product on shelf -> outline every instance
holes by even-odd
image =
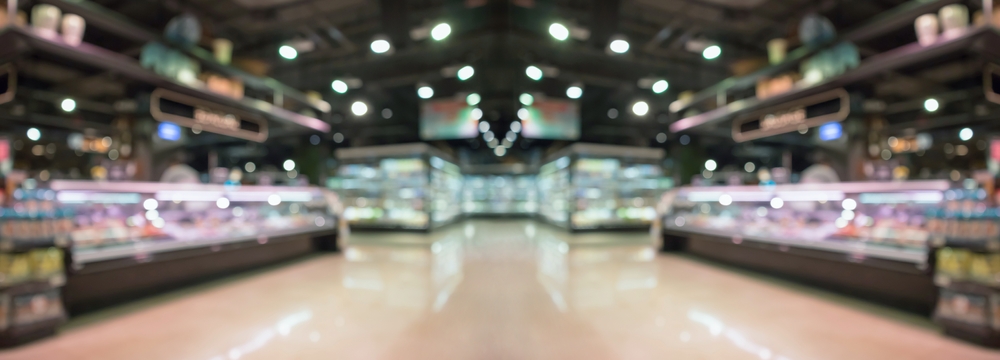
[[[847,253],[862,253],[868,256],[915,263],[924,263],[929,250],[932,228],[941,224],[928,215],[937,207],[949,184],[943,180],[902,184],[870,183],[806,184],[755,186],[686,187],[681,189],[673,196],[663,198],[670,203],[659,206],[664,216],[663,228],[703,233],[725,237],[738,236],[756,241],[775,243]],[[952,258],[945,257],[938,260],[948,262]]]
[[[53,289],[44,292],[28,294],[13,295],[11,303],[12,312],[11,317],[11,325],[26,325],[42,321],[56,319],[62,317],[64,313],[58,289]]]
[[[126,257],[138,254],[208,246],[293,232],[301,232],[332,228],[336,225],[335,215],[327,202],[337,197],[324,195],[324,191],[318,188],[210,184],[118,183],[112,189],[99,182],[58,180],[48,184],[56,193],[61,207],[73,214],[73,222],[69,237],[73,247],[74,263],[84,263]],[[54,254],[38,254],[39,259],[54,260]]]
[[[962,293],[953,291],[946,289],[942,289],[935,315],[941,318],[959,321],[975,325],[988,326],[992,324],[988,315],[990,310],[989,308],[991,304],[988,296],[979,294]]]

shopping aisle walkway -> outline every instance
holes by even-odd
[[[390,233],[356,233],[344,253],[313,258],[265,273],[226,282],[184,296],[67,330],[56,337],[0,354],[5,359],[471,359],[998,359],[1000,352],[979,348],[939,335],[935,330],[906,322],[916,317],[841,305],[837,296],[821,296],[679,256],[657,254],[648,244],[648,235],[622,233],[570,235],[557,229],[527,221],[468,221],[429,235]]]

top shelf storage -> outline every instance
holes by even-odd
[[[706,125],[734,119],[739,115],[797,100],[813,95],[862,82],[879,74],[936,60],[947,55],[973,52],[993,58],[1000,57],[994,49],[1000,44],[1000,32],[992,27],[969,28],[964,34],[948,38],[941,37],[937,42],[925,46],[918,43],[914,43],[865,59],[860,66],[839,76],[808,87],[797,87],[787,92],[761,100],[755,97],[738,100],[701,114],[681,119],[670,125],[670,130],[675,133]]]

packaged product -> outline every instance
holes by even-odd
[[[58,290],[53,289],[45,292],[31,294],[17,295],[13,296],[12,305],[13,313],[11,317],[13,325],[23,325],[54,318],[61,316],[63,312]]]
[[[969,269],[971,253],[968,250],[946,247],[939,250],[937,254],[937,275],[946,277],[952,280],[961,280],[966,278]]]
[[[956,292],[946,289],[942,289],[938,302],[936,313],[937,317],[954,320],[976,325],[989,325],[988,311],[989,301],[988,297],[984,295],[962,293]]]

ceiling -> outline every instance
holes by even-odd
[[[298,89],[318,91],[333,105],[334,114],[328,118],[336,131],[344,134],[352,146],[420,141],[417,132],[420,99],[416,95],[416,83],[426,83],[435,88],[435,97],[457,96],[474,91],[482,95],[485,118],[503,131],[516,116],[518,93],[529,92],[564,98],[567,85],[582,82],[585,90],[580,100],[583,125],[581,141],[648,146],[659,132],[667,132],[666,108],[682,91],[703,89],[729,77],[738,64],[766,57],[765,42],[777,37],[795,38],[799,18],[815,11],[830,18],[838,30],[844,31],[906,1],[900,0],[413,0],[92,0],[151,29],[162,29],[175,14],[192,13],[202,21],[206,38],[225,37],[235,42],[234,57],[262,61],[268,65],[268,75]],[[559,42],[547,34],[547,27],[555,21],[588,30],[590,37]],[[442,42],[412,38],[412,31],[444,21],[452,25],[452,35]],[[394,116],[384,120],[378,113],[359,120],[348,112],[350,103],[361,98],[378,109],[390,108]],[[313,43],[314,49],[291,61],[280,58],[276,49],[292,39]],[[465,83],[442,75],[442,69],[461,64],[474,65],[477,74]],[[525,78],[524,67],[534,64],[557,68],[560,75],[535,82]],[[688,45],[703,40],[720,44],[724,55],[710,62]],[[641,78],[662,78],[670,81],[670,90],[658,95],[637,86]],[[330,90],[330,81],[340,78],[358,78],[363,85],[342,95]],[[386,36],[394,47],[390,55],[375,55],[368,47],[375,36]],[[626,55],[613,55],[606,50],[611,37],[627,38],[631,48]],[[650,115],[638,118],[623,110],[641,98],[651,105]],[[120,51],[135,52],[141,44],[106,40],[103,46]],[[479,152],[488,153],[477,141],[450,141],[451,147],[477,148]],[[524,142],[522,148],[546,147],[551,141]],[[621,109],[617,119],[608,118],[608,109]]]

